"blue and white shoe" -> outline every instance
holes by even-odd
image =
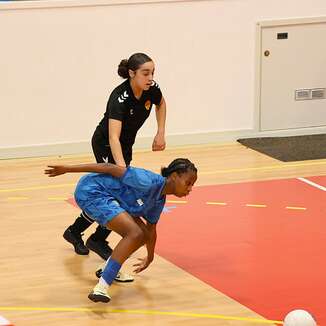
[[[125,283],[132,282],[134,281],[134,277],[129,274],[125,273],[121,271],[120,270],[114,280],[118,282]],[[100,265],[96,271],[95,273],[97,277],[98,278],[100,278],[102,276],[104,268],[105,268],[106,264],[106,261],[105,263]]]

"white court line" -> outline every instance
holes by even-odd
[[[323,191],[326,191],[326,187],[322,186],[307,179],[300,177],[301,178],[297,178],[297,179],[310,185],[319,189]]]

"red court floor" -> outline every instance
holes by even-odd
[[[245,306],[271,320],[282,320],[289,311],[300,308],[307,310],[315,316],[319,325],[326,325],[326,312],[324,308],[326,300],[326,188],[326,175],[304,178],[321,186],[319,189],[298,179],[288,179],[195,187],[190,196],[181,200],[174,197],[169,198],[158,225],[158,236],[156,253]],[[74,204],[73,200],[68,201]]]
[[[298,179],[278,180],[209,186],[195,187],[191,195],[186,198],[186,203],[167,203],[165,212],[161,217],[158,227],[158,239],[156,253],[220,291],[268,319],[282,320],[288,311],[300,308],[310,311],[317,319],[319,325],[326,325],[326,313],[325,309],[326,295],[326,189],[319,189]],[[305,178],[326,187],[326,176]],[[172,197],[168,200],[177,200]]]

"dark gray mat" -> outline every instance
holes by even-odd
[[[316,135],[293,136],[287,137],[270,137],[256,138],[238,139],[237,141],[243,145],[257,151],[284,162],[308,160],[319,159],[326,159],[326,134],[318,134]]]

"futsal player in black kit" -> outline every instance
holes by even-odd
[[[92,138],[92,147],[97,163],[101,163],[105,162],[114,164],[125,167],[129,165],[132,160],[132,149],[137,133],[149,116],[153,105],[155,105],[157,125],[157,132],[154,138],[152,146],[152,151],[161,151],[165,149],[165,136],[166,104],[159,86],[153,79],[155,67],[153,60],[147,55],[143,53],[135,53],[129,59],[125,59],[120,62],[118,69],[118,74],[126,80],[113,90],[109,98],[104,116],[97,127]],[[91,249],[105,260],[107,260],[111,254],[112,250],[106,240],[111,231],[100,226],[98,226],[95,232],[87,240],[85,245],[81,234],[94,223],[93,219],[82,211],[73,224],[68,227],[64,232],[63,237],[74,246],[75,252],[80,255],[87,255]]]

